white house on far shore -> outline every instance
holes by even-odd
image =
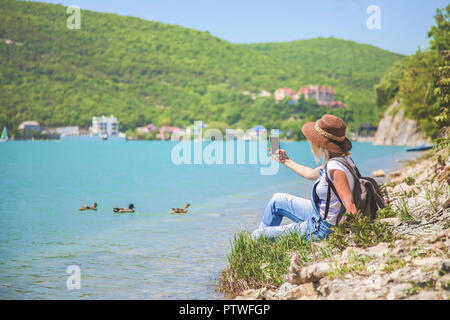
[[[94,135],[104,136],[105,135],[110,136],[114,136],[119,135],[119,126],[117,118],[112,115],[110,117],[106,117],[103,115],[99,117],[94,117],[92,118],[92,122],[91,133]]]
[[[78,126],[73,126],[69,127],[60,127],[56,129],[56,131],[61,137],[70,136],[78,136],[80,135],[80,131]]]

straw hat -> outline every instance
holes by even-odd
[[[349,139],[345,137],[346,125],[344,121],[338,117],[330,114],[324,114],[322,118],[315,122],[309,122],[303,125],[302,131],[306,138],[313,143],[333,153],[340,154],[348,152],[352,147],[352,143]]]

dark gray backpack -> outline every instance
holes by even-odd
[[[355,180],[353,192],[353,198],[356,208],[365,216],[371,220],[376,219],[378,209],[385,208],[385,203],[380,191],[378,184],[372,177],[362,177],[357,167],[353,168],[343,157],[336,157],[329,160],[325,163],[325,176],[328,183],[328,187],[326,205],[324,217],[325,221],[328,215],[330,200],[330,190],[331,188],[341,204],[341,210],[338,215],[336,223],[337,226],[344,213],[345,214],[346,210],[333,184],[329,178],[327,172],[327,165],[330,160],[337,161],[346,167],[352,174]]]

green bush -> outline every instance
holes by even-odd
[[[397,239],[387,223],[376,221],[370,221],[369,218],[365,217],[360,214],[356,214],[354,215],[348,215],[346,220],[335,228],[333,233],[329,235],[328,244],[331,248],[344,249],[349,246],[362,247],[368,247],[373,246],[381,242],[391,242]]]

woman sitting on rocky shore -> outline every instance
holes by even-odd
[[[304,238],[322,239],[327,237],[336,223],[345,219],[345,214],[352,214],[357,212],[352,194],[355,182],[352,174],[346,166],[332,158],[341,157],[354,169],[355,165],[348,155],[352,147],[351,141],[345,137],[346,125],[344,121],[338,117],[326,113],[319,121],[304,124],[302,131],[311,146],[311,150],[317,162],[322,158],[327,164],[327,170],[325,174],[323,166],[312,168],[298,164],[289,158],[284,150],[279,149],[276,155],[272,155],[275,160],[283,164],[302,177],[315,182],[312,191],[311,200],[306,199],[282,193],[276,193],[270,200],[265,209],[262,221],[258,229],[252,233],[255,238],[262,236],[272,238],[292,232],[296,232]],[[290,219],[296,223],[285,225],[280,225],[284,216]],[[331,192],[329,192],[327,179],[331,181]],[[329,204],[327,209],[327,195],[329,195]]]

